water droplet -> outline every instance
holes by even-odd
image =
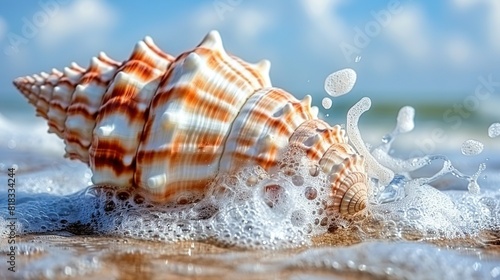
[[[323,97],[322,103],[322,107],[323,105],[324,109],[330,109],[332,105],[332,100],[330,98],[326,97],[324,99]]]
[[[305,223],[306,217],[306,213],[302,210],[297,210],[291,213],[291,221],[292,225],[297,226],[301,226]]]
[[[296,186],[302,186],[304,183],[304,179],[303,177],[299,175],[296,175],[292,177],[292,183]]]
[[[421,212],[418,208],[414,208],[412,207],[407,210],[406,214],[408,218],[408,219],[412,220],[416,220],[420,219],[422,215]]]
[[[492,123],[488,129],[488,135],[490,138],[494,138],[500,136],[500,123]]]
[[[315,165],[314,165],[310,167],[309,170],[309,174],[313,177],[315,177],[319,175],[320,169],[319,171],[319,166]]]
[[[467,140],[462,144],[461,149],[462,154],[471,156],[472,155],[477,155],[481,153],[483,151],[484,145],[480,142],[479,141],[470,139],[471,140]]]
[[[324,86],[326,92],[333,97],[337,97],[345,94],[351,91],[356,81],[356,77],[357,77],[356,73],[353,69],[347,68],[335,72],[331,74],[326,78]]]

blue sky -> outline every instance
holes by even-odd
[[[358,99],[367,94],[375,100],[396,100],[433,102],[462,99],[473,93],[480,75],[493,75],[493,80],[500,80],[500,0],[397,1],[297,0],[260,1],[240,0],[180,1],[127,1],[63,0],[19,1],[5,0],[0,5],[0,100],[23,100],[10,83],[15,77],[49,70],[53,67],[60,69],[74,61],[86,67],[90,58],[102,50],[116,60],[125,60],[137,41],[149,34],[165,52],[175,55],[193,48],[211,28],[220,31],[226,50],[248,61],[257,61],[264,58],[271,60],[271,77],[274,85],[284,88],[300,97],[308,93],[318,100],[327,95],[323,89],[323,81],[331,72],[348,67],[355,69],[358,74],[358,81],[352,93],[345,98]],[[346,46],[352,52],[346,56]],[[357,55],[362,59],[354,61]]]

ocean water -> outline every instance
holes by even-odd
[[[92,174],[85,164],[63,158],[65,144],[55,136],[46,132],[47,126],[41,118],[17,113],[17,109],[5,109],[0,116],[0,181],[4,185],[0,191],[0,233],[2,237],[0,278],[15,279],[56,279],[70,277],[85,279],[134,279],[138,277],[160,279],[170,276],[182,279],[194,278],[213,279],[346,279],[500,279],[500,153],[499,138],[490,139],[475,118],[468,120],[476,125],[464,125],[459,129],[445,132],[449,139],[443,143],[428,140],[434,124],[416,118],[416,130],[398,137],[387,153],[386,165],[393,164],[395,159],[406,159],[409,154],[446,155],[429,160],[431,164],[415,171],[399,170],[397,165],[390,167],[398,176],[387,186],[378,185],[378,191],[370,200],[368,213],[348,221],[340,219],[323,223],[326,214],[316,212],[315,200],[309,201],[291,186],[296,183],[282,174],[273,176],[258,169],[249,169],[235,178],[223,177],[221,183],[233,191],[230,196],[216,197],[183,207],[162,208],[146,203],[135,192],[122,192],[109,187],[91,187]],[[389,107],[394,114],[380,113],[375,109],[361,116],[360,129],[364,140],[374,148],[382,143],[381,139],[394,128],[398,107]],[[303,185],[317,186],[325,179],[321,176],[311,176],[306,162],[297,154],[291,159]],[[285,186],[285,191],[272,208],[256,189],[270,182]],[[484,145],[484,150],[476,156],[465,156],[460,151],[460,144],[467,139],[479,139]],[[11,216],[8,210],[8,180],[15,176],[15,214]],[[8,241],[15,239],[15,272],[7,270],[13,265],[7,262],[11,252]],[[246,188],[244,182],[252,175],[261,176],[256,188]],[[430,180],[449,161],[453,166],[446,175]],[[16,237],[11,239],[10,219],[15,218]],[[323,112],[323,117],[333,123],[328,112]],[[15,168],[15,175],[9,177],[9,168]],[[478,185],[470,184],[475,173]],[[424,179],[410,180],[404,176]],[[485,169],[478,173],[484,163]]]

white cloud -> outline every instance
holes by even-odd
[[[469,40],[461,36],[453,36],[446,39],[443,45],[444,47],[443,54],[447,56],[447,59],[452,62],[453,66],[466,67],[470,66],[471,60],[474,53],[474,49]]]
[[[420,60],[428,56],[431,52],[431,48],[430,44],[431,40],[427,27],[428,26],[424,15],[422,11],[419,7],[406,5],[401,13],[394,15],[392,21],[387,27],[388,35],[396,45],[400,47],[405,54],[416,60]]]
[[[494,49],[498,52],[500,52],[500,1],[489,1],[490,6],[489,13],[489,23],[488,21],[489,26],[489,30],[490,40],[492,44]]]
[[[470,12],[474,7],[479,6],[484,8],[484,11],[487,11],[485,17],[479,17],[479,19],[483,21],[484,29],[487,33],[488,39],[491,45],[492,51],[500,52],[500,1],[490,0],[450,0],[453,8],[462,12]]]
[[[265,12],[254,9],[250,9],[238,13],[236,22],[235,23],[235,28],[239,34],[241,34],[250,39],[258,36],[270,26],[272,25],[272,15],[268,14]]]
[[[4,37],[7,30],[7,25],[4,19],[2,18],[4,17],[0,17],[0,41],[3,40]]]
[[[61,5],[58,10],[49,20],[48,24],[40,30],[40,36],[37,38],[42,45],[48,47],[54,46],[66,40],[77,40],[78,43],[84,43],[87,45],[92,45],[100,40],[117,22],[117,16],[114,10],[100,1],[96,0],[78,0],[73,2],[68,6]]]
[[[479,2],[480,1],[474,0],[451,0],[452,3],[455,8],[460,10],[464,10],[469,8],[472,6],[473,6]]]
[[[310,30],[314,30],[321,33],[324,36],[334,44],[339,44],[344,39],[347,32],[347,28],[344,22],[337,12],[338,7],[342,4],[343,0],[302,0],[301,3],[306,15],[308,19],[314,26]],[[327,47],[331,49],[331,46]]]
[[[272,14],[269,11],[260,9],[255,7],[246,7],[240,9],[236,7],[231,10],[225,11],[222,18],[215,8],[211,9],[207,7],[202,7],[198,12],[194,14],[192,22],[195,24],[194,28],[203,30],[205,33],[208,28],[214,29],[218,29],[222,32],[230,34],[240,42],[248,42],[257,39],[264,31],[272,26],[274,22]]]

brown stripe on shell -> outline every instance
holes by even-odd
[[[218,171],[219,160],[222,155],[225,141],[229,133],[231,124],[248,97],[258,89],[271,84],[262,81],[269,81],[265,72],[266,64],[254,66],[241,60],[236,60],[226,54],[223,48],[218,34],[209,34],[199,46],[192,51],[181,54],[172,65],[164,77],[150,107],[151,113],[145,127],[137,157],[136,184],[157,193],[162,192],[168,193],[174,191],[182,192],[193,186],[189,185],[198,180],[205,181],[214,178]],[[169,158],[156,155],[168,154]],[[252,73],[246,70],[252,68]]]
[[[342,163],[338,164],[334,169],[330,175],[331,189],[332,191],[330,195],[331,201],[329,201],[327,206],[328,210],[346,216],[351,216],[366,208],[368,199],[368,181],[364,166],[364,158],[358,154],[354,154],[344,159]]]
[[[49,131],[57,134],[60,138],[64,139],[65,122],[67,115],[67,109],[70,104],[73,93],[76,86],[81,77],[86,70],[75,63],[72,63],[70,67],[65,67],[63,75],[53,90],[48,113],[47,114],[48,117]]]
[[[173,57],[160,51],[154,44],[152,40],[148,37],[143,41],[138,42],[129,60],[120,67],[102,99],[102,105],[97,114],[96,123],[89,152],[90,162],[90,167],[95,170],[92,179],[95,184],[108,183],[109,178],[113,178],[112,183],[119,186],[126,186],[132,184],[135,170],[136,156],[151,100],[157,89],[162,76],[173,59]],[[109,149],[114,145],[122,152],[118,154],[110,153]]]
[[[48,113],[50,106],[50,100],[52,99],[52,95],[54,87],[59,81],[59,80],[63,75],[63,73],[53,68],[51,73],[48,77],[45,82],[40,88],[40,92],[39,99],[36,105],[36,113],[48,120]]]
[[[101,52],[98,57],[92,58],[89,68],[81,78],[73,94],[72,99],[67,111],[68,116],[65,123],[65,139],[67,156],[72,159],[78,159],[85,163],[89,163],[89,150],[92,139],[92,132],[94,127],[98,109],[101,105],[102,99],[107,87],[121,63],[114,61]]]
[[[347,139],[345,142],[341,142],[332,144],[324,154],[319,163],[325,173],[330,174],[335,166],[339,164],[347,157],[351,155],[356,153],[351,146],[347,144]],[[346,132],[343,129],[342,132]]]
[[[143,40],[138,42],[135,47],[128,61],[141,61],[147,64],[152,68],[157,69],[164,71],[168,68],[170,64],[176,58],[162,51],[154,42],[148,35]]]
[[[298,127],[290,138],[290,145],[301,147],[306,153],[309,158],[315,161],[319,161],[323,156],[327,150],[331,146],[337,143],[346,143],[346,141],[341,133],[341,128],[337,126],[332,127],[322,120],[317,119],[313,119],[305,122]]]
[[[288,140],[296,128],[305,121],[314,117],[308,104],[299,101],[282,89],[274,88],[264,88],[253,94],[247,101],[240,111],[238,116],[233,123],[229,136],[226,142],[224,153],[221,159],[220,168],[221,172],[230,172],[240,168],[242,163],[250,165],[257,164],[267,170],[276,165],[279,152],[285,148],[288,144]]]

